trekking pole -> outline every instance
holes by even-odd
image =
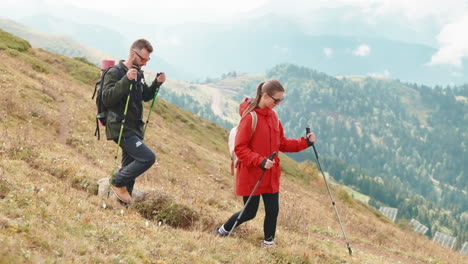
[[[262,179],[266,171],[266,169],[262,168],[263,171],[260,177],[250,195],[243,208],[239,214],[235,222],[228,235],[229,237],[236,226],[238,222],[242,216],[253,195],[258,187],[260,182]],[[267,158],[272,161],[277,154],[278,153],[274,152]]]
[[[151,113],[155,103],[157,95],[159,91],[160,87],[156,88],[152,101],[151,105],[146,122],[143,133],[143,137],[144,136],[149,122]],[[162,73],[157,73],[156,79],[160,74]]]
[[[336,204],[334,200],[327,181],[323,171],[320,164],[319,159],[314,143],[312,141],[312,145],[317,161],[318,165],[324,180],[329,196],[335,211],[337,218],[339,222],[340,226],[342,232],[350,255],[352,255],[352,250],[346,234],[344,228],[342,224],[341,218],[337,209]],[[307,136],[310,132],[310,127],[306,127],[306,134]]]
[[[111,185],[115,171],[117,164],[117,159],[120,145],[123,132],[125,123],[126,121],[126,116],[131,93],[132,91],[134,82],[136,82],[136,80],[130,84],[130,86],[129,93],[127,97],[123,115],[123,119],[121,125],[119,135],[116,149],[114,159],[114,163],[112,172],[109,182]]]

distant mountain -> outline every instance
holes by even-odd
[[[0,28],[7,32],[14,34],[29,41],[34,48],[41,48],[70,57],[83,57],[98,65],[102,59],[115,59],[115,57],[86,45],[70,37],[56,34],[52,34],[33,29],[6,18],[0,18]]]
[[[163,55],[175,64],[179,64],[197,75],[214,77],[230,71],[236,71],[252,73],[260,73],[280,63],[291,63],[313,68],[331,75],[357,75],[380,76],[431,85],[440,84],[463,83],[468,81],[468,74],[463,70],[448,66],[433,66],[427,65],[437,50],[430,46],[420,44],[388,39],[355,35],[351,36],[323,34],[313,35],[305,30],[303,26],[291,20],[271,15],[234,24],[195,24],[170,27],[160,34],[158,38],[168,37],[176,40],[177,46],[169,42]]]
[[[27,19],[33,27],[29,27],[9,19],[0,17],[0,28],[8,32],[21,37],[29,41],[34,48],[41,48],[70,57],[83,57],[97,65],[100,65],[102,59],[110,59],[117,60],[126,58],[129,46],[123,52],[123,47],[118,46],[113,43],[120,43],[119,35],[111,31],[106,31],[106,27],[101,27],[94,25],[80,25],[51,17],[44,17],[45,22],[41,22],[41,17],[31,17]],[[157,72],[164,71],[172,78],[191,75],[184,74],[184,72],[168,63],[158,55],[158,48],[157,45],[155,53],[147,67],[150,71]],[[92,47],[84,44],[74,38],[83,35],[87,35],[86,30],[94,32],[90,35],[97,34],[102,41],[90,41]],[[102,52],[94,47],[102,47],[107,52]],[[66,31],[70,25],[71,31]],[[38,30],[40,26],[44,31]],[[54,34],[46,33],[47,32],[55,32]],[[90,30],[96,26],[96,30]],[[33,26],[37,23],[38,27]],[[131,42],[126,44],[130,46]],[[111,54],[109,52],[116,52]],[[72,35],[67,35],[73,33]]]
[[[145,38],[151,41],[155,49],[147,68],[154,72],[165,72],[172,78],[193,78],[194,76],[184,71],[179,67],[167,62],[161,55],[158,39],[152,38],[152,34],[142,34],[141,25],[133,25],[127,22],[102,14],[102,19],[109,19],[111,28],[106,26],[102,26],[91,22],[90,23],[76,22],[72,19],[65,19],[42,14],[23,18],[24,19],[18,20],[31,28],[54,34],[63,35],[77,40],[93,48],[110,54],[115,58],[123,59],[127,58],[128,52],[131,44],[138,38]],[[90,19],[92,22],[96,19]]]
[[[124,35],[117,31],[114,31],[119,28],[110,29],[101,25],[82,23],[78,23],[44,14],[38,14],[40,15],[29,16],[17,21],[31,28],[52,34],[61,35],[65,35],[81,42],[100,51],[104,51],[117,57],[126,57],[128,50],[128,41]]]

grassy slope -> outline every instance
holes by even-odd
[[[328,263],[466,263],[467,258],[429,242],[427,238],[400,229],[376,212],[353,200],[342,189],[333,189],[354,253],[352,257],[348,256],[333,210],[330,205],[323,183],[317,175],[315,167],[296,163],[283,156],[282,163],[289,175],[283,177],[276,249],[261,249],[263,212],[261,208],[256,219],[240,227],[233,238],[217,238],[207,232],[225,220],[236,210],[241,208],[240,199],[233,195],[233,179],[228,170],[227,131],[159,99],[145,141],[158,154],[158,164],[138,179],[136,188],[170,193],[179,203],[189,205],[200,214],[201,220],[189,229],[177,229],[147,221],[133,208],[125,209],[112,202],[106,210],[102,206],[104,201],[95,195],[95,181],[108,175],[111,169],[114,144],[105,140],[99,142],[93,137],[94,125],[94,104],[91,98],[93,80],[99,75],[99,70],[82,62],[40,50],[31,49],[22,53],[0,44],[0,102],[0,133],[2,138],[0,149],[0,263],[39,263],[43,262],[76,263]],[[0,31],[2,42],[13,42],[12,38]]]

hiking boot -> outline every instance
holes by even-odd
[[[119,200],[127,204],[129,204],[132,202],[132,198],[129,193],[126,187],[126,186],[121,187],[117,187],[113,185],[111,185],[111,188],[113,192]]]

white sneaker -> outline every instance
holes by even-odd
[[[274,241],[275,240],[269,241],[264,240],[263,245],[264,248],[271,248],[275,246]]]
[[[224,237],[229,235],[229,231],[225,230],[224,225],[222,225],[222,226],[214,231],[214,234],[220,236],[220,237]]]

